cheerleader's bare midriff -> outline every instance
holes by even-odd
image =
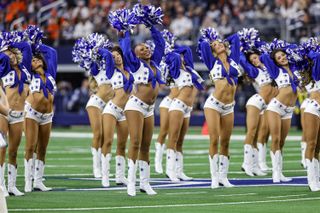
[[[154,104],[155,101],[157,97],[159,89],[159,86],[157,82],[154,88],[152,87],[152,83],[147,83],[149,84],[140,84],[136,85],[136,91],[134,94],[134,95],[147,104],[150,105]]]
[[[259,94],[264,100],[267,105],[271,100],[273,98],[278,94],[278,89],[274,87],[270,84],[266,84],[268,85],[265,85],[259,88]]]
[[[105,102],[107,103],[114,95],[113,88],[112,90],[112,85],[110,84],[104,84],[100,85],[97,89],[96,95],[100,98]]]
[[[10,88],[9,86],[5,88],[6,95],[8,100],[9,106],[11,109],[19,111],[23,111],[24,110],[24,106],[27,95],[27,85],[24,85],[24,88],[21,94],[19,94],[18,87],[19,86],[13,87],[15,88]]]
[[[27,101],[31,106],[33,109],[39,112],[44,113],[51,113],[53,110],[53,100],[54,98],[52,94],[48,92],[48,98],[45,97],[42,91],[40,92],[33,93],[28,96]]]
[[[232,85],[228,83],[227,79],[222,79],[220,80],[215,80],[214,85],[215,83],[215,90],[212,95],[218,100],[223,103],[226,104],[233,103],[236,90],[236,85]]]
[[[287,106],[295,106],[295,105],[297,98],[297,93],[294,93],[291,86],[289,85],[290,86],[284,87],[279,89],[279,92],[277,96],[276,95],[276,99],[282,103],[283,104]]]

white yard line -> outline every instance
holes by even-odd
[[[320,197],[312,197],[308,198],[296,198],[292,199],[274,200],[267,200],[247,201],[233,202],[211,203],[196,203],[174,204],[153,205],[139,206],[125,206],[103,207],[81,208],[49,208],[19,209],[9,209],[9,212],[21,211],[26,212],[26,211],[31,212],[36,212],[57,211],[63,212],[66,211],[82,211],[103,210],[107,210],[128,209],[145,209],[166,208],[172,208],[183,207],[181,208],[190,207],[195,207],[216,206],[225,206],[240,205],[266,203],[279,203],[290,202],[305,201],[309,201],[320,200]],[[129,198],[128,196],[128,199],[136,199],[134,198]]]
[[[219,195],[215,195],[215,197],[225,197],[240,196],[255,195],[257,195],[257,193],[245,193],[241,194],[233,194]]]
[[[306,194],[299,194],[295,195],[288,195],[278,196],[274,196],[266,197],[271,199],[278,198],[283,198],[296,197],[300,197],[308,195]]]
[[[51,137],[56,138],[91,138],[93,137],[92,133],[70,132],[58,132],[54,131],[51,133]],[[209,136],[207,135],[193,135],[187,134],[185,137],[186,140],[209,140]],[[245,135],[232,135],[231,138],[231,140],[243,140],[245,139]],[[289,136],[288,135],[287,140],[292,141],[301,141],[301,136]],[[158,135],[159,134],[153,134],[153,139],[157,139]],[[118,136],[114,135],[114,139],[115,138]],[[74,142],[79,142],[75,140],[74,140]]]

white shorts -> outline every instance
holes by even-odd
[[[141,112],[144,118],[146,118],[154,115],[154,104],[150,105],[149,105],[142,101],[140,99],[133,95],[131,95],[125,107],[124,111],[133,110],[133,111],[137,111]]]
[[[247,102],[246,106],[253,106],[259,109],[260,110],[260,114],[263,114],[265,110],[267,107],[267,105],[264,100],[259,94],[254,94],[256,95],[251,96],[249,100]]]
[[[103,110],[106,104],[101,98],[96,95],[91,95],[91,96],[88,102],[87,103],[86,108],[88,108],[89,106],[98,107],[96,108],[100,109],[100,111],[104,111]]]
[[[225,104],[216,99],[213,95],[210,95],[207,99],[203,108],[208,108],[213,109],[219,112],[221,116],[224,116],[228,114],[233,113],[234,109],[235,102],[229,104]]]
[[[311,100],[312,99],[306,98],[302,103],[300,107],[300,109],[305,109],[308,104]]]
[[[171,111],[178,110],[176,111],[181,111],[183,113],[184,117],[185,118],[189,118],[191,115],[192,107],[191,107],[187,105],[182,101],[178,99],[174,98],[172,102],[169,109],[169,113]]]
[[[173,100],[168,96],[167,96],[165,97],[164,97],[159,106],[159,108],[165,108],[169,109],[171,104]]]
[[[53,113],[54,112],[48,113],[42,113],[37,111],[32,108],[30,104],[25,104],[25,110],[26,114],[25,117],[31,119],[35,120],[39,125],[44,125],[50,123],[52,123]]]
[[[14,111],[16,112],[16,116],[15,117],[9,116],[11,115],[6,116],[2,114],[0,114],[2,116],[8,121],[8,124],[14,124],[19,123],[24,121],[24,117],[25,113],[24,111]]]
[[[283,119],[291,119],[292,117],[293,111],[295,107],[290,107],[283,104],[275,98],[273,98],[268,105],[267,110],[275,112],[279,114],[282,120]]]
[[[109,114],[113,115],[118,122],[120,122],[126,120],[126,117],[125,117],[123,109],[114,104],[111,100],[106,104],[106,105],[103,111],[103,114]]]
[[[319,103],[315,100],[311,99],[309,99],[308,103],[306,105],[304,113],[310,113],[319,117],[320,119],[320,107]]]

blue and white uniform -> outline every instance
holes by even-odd
[[[200,48],[202,59],[207,67],[210,71],[209,75],[212,81],[214,82],[218,80],[226,78],[230,85],[236,85],[238,81],[238,77],[242,74],[239,66],[240,60],[240,42],[239,38],[237,34],[234,34],[227,38],[231,46],[230,49],[231,53],[228,57],[228,61],[230,65],[229,71],[226,70],[221,61],[213,56],[211,48],[209,43],[203,40],[200,44]],[[224,116],[233,112],[235,103],[225,104],[218,100],[211,94],[207,99],[205,103],[204,108],[208,108],[213,109],[219,112],[223,116]]]
[[[112,86],[113,90],[122,89],[126,91],[124,92],[130,93],[132,90],[132,86],[134,81],[133,77],[131,73],[129,73],[129,79],[118,69],[115,67],[111,52],[105,49],[100,49],[98,52],[106,62],[106,75],[109,80],[110,78],[110,82]],[[104,108],[103,113],[109,114],[113,115],[116,119],[118,122],[126,120],[123,109],[115,104],[114,104],[111,99],[106,105]]]
[[[110,79],[109,79],[106,74],[107,70],[111,68],[107,66],[105,70],[101,67],[95,62],[91,65],[90,75],[96,80],[98,87],[105,84],[110,85],[111,83]],[[102,112],[104,108],[106,105],[105,101],[96,95],[94,94],[92,94],[86,106],[86,108],[91,107],[89,106],[96,107]],[[111,54],[111,58],[112,60],[112,56]]]
[[[53,96],[57,88],[56,87],[56,83],[55,81],[57,69],[57,54],[56,50],[48,46],[42,44],[41,46],[40,44],[40,51],[43,55],[45,59],[47,66],[47,70],[45,70],[45,75],[46,81],[44,82],[40,76],[40,75],[35,73],[32,75],[32,79],[30,84],[29,87],[31,93],[39,93],[42,91],[45,97],[48,98],[49,94],[49,93]],[[47,113],[43,113],[39,112],[32,108],[31,104],[27,102],[26,101],[25,108],[26,118],[29,118],[34,120],[38,122],[40,126],[41,125],[44,125],[52,122],[53,114],[53,112]]]
[[[128,31],[125,33],[125,37],[120,40],[120,45],[123,52],[125,58],[125,62],[128,66],[133,76],[135,85],[142,84],[148,84],[151,82],[152,87],[155,88],[157,83],[164,84],[161,78],[161,73],[159,68],[161,60],[164,54],[165,42],[160,32],[153,26],[151,28],[151,35],[155,44],[155,50],[151,58],[150,64],[157,69],[155,74],[149,65],[144,62],[137,57],[131,48],[131,43],[130,34]],[[132,110],[141,112],[145,118],[153,116],[154,112],[154,104],[150,105],[144,102],[137,97],[133,95],[131,95],[125,107],[124,111],[128,110]]]
[[[17,73],[10,65],[10,58],[5,54],[0,52],[0,76],[3,83],[3,87],[9,87],[11,88],[18,87],[18,91],[20,95],[23,92],[24,88],[24,84],[29,84],[31,79],[31,69],[32,51],[30,45],[26,42],[18,42],[20,43],[15,43],[9,47],[19,49],[22,53],[22,61],[18,66],[21,72],[20,76],[20,80]],[[5,118],[7,119],[9,124],[13,124],[23,122],[24,120],[24,111],[16,111],[17,113],[15,117],[9,115]]]
[[[169,68],[169,74],[173,79],[175,83],[179,90],[185,87],[191,87],[195,86],[199,89],[203,89],[201,85],[203,79],[199,75],[193,68],[193,64],[192,55],[191,51],[189,47],[177,47],[174,52],[167,54],[166,59],[166,63]],[[184,118],[189,118],[192,110],[192,106],[189,106],[182,101],[177,98],[174,98],[169,108],[169,112],[175,110],[181,111],[184,115]],[[183,54],[184,59],[187,70],[181,69],[181,58],[180,54]]]
[[[297,88],[299,84],[298,72],[293,69],[293,77],[291,78],[289,74],[284,68],[276,66],[275,64],[268,54],[263,54],[260,58],[263,64],[266,66],[271,78],[275,81],[278,87],[278,89],[285,87],[291,86],[294,93],[298,92],[297,91]],[[291,119],[292,117],[293,111],[295,107],[287,106],[285,105],[275,98],[273,98],[268,105],[267,110],[269,110],[278,113],[281,117],[281,119]]]
[[[256,67],[247,61],[245,56],[241,55],[240,59],[240,63],[244,70],[244,71],[250,78],[255,80],[256,85],[260,88],[263,86],[267,85],[272,83],[272,79],[269,74],[266,67],[264,66],[260,67]],[[249,99],[246,105],[248,106],[249,105],[254,106],[259,109],[262,115],[267,107],[267,105],[264,99],[259,94],[255,94]]]
[[[311,51],[310,53],[309,51],[308,57],[313,60],[312,74],[312,78],[314,81],[315,82],[311,82],[307,85],[306,86],[308,93],[315,92],[315,91],[320,92],[320,53],[318,53]],[[313,114],[319,117],[320,119],[320,103],[313,99],[309,99],[310,101],[306,103],[305,111],[303,112]]]

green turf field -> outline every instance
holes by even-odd
[[[54,187],[54,192],[36,192],[28,193],[22,197],[7,197],[9,212],[140,212],[162,212],[166,211],[175,212],[283,212],[316,212],[319,207],[320,193],[311,193],[307,186],[299,184],[290,186],[280,185],[275,186],[271,184],[250,186],[243,186],[229,189],[221,188],[213,190],[209,188],[210,178],[208,158],[208,138],[200,135],[201,128],[192,128],[189,132],[188,139],[185,140],[185,160],[185,173],[197,179],[200,187],[192,187],[188,184],[182,188],[171,187],[164,175],[155,175],[153,166],[154,148],[153,143],[151,150],[151,178],[156,178],[150,183],[155,184],[159,181],[164,181],[166,185],[165,189],[155,188],[159,195],[149,196],[139,192],[135,198],[127,196],[125,188],[116,188],[115,182],[111,180],[111,189],[101,189],[101,181],[93,179],[92,176],[89,128],[55,129],[50,142],[48,150],[45,174],[46,178],[45,184],[49,187]],[[292,129],[290,137],[285,146],[284,163],[284,175],[289,176],[305,176],[306,172],[300,167],[300,142],[297,137],[301,133]],[[230,147],[231,155],[231,163],[229,175],[230,179],[257,179],[247,177],[240,169],[243,158],[243,143],[244,129],[235,129],[234,134],[236,139],[232,140]],[[24,185],[23,151],[24,141],[19,150],[19,175],[17,183],[19,189],[23,191]],[[114,157],[111,163],[111,173],[114,174]],[[271,166],[269,155],[267,163]],[[271,171],[267,177],[271,178]]]

